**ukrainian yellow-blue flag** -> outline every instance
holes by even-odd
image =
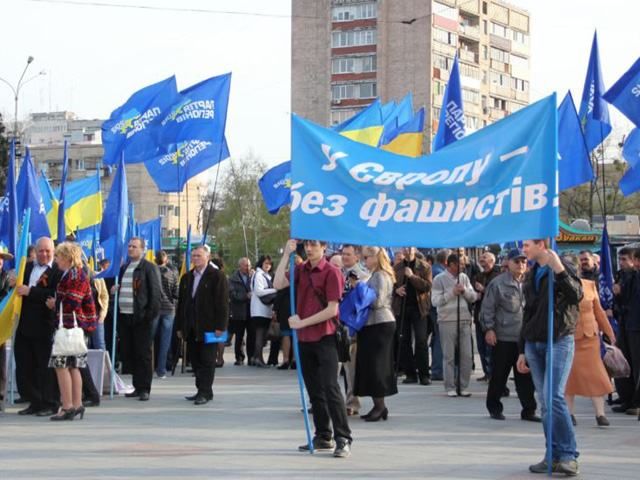
[[[425,111],[422,107],[413,117],[410,121],[390,132],[386,133],[381,140],[381,149],[391,152],[411,157],[417,157],[422,155],[423,137]]]
[[[65,186],[65,214],[66,234],[85,229],[101,223],[103,215],[103,208],[102,195],[100,187],[100,171],[99,168],[93,176],[67,183]],[[54,193],[55,198],[59,198],[59,188]],[[57,238],[57,226],[55,235],[52,231],[52,238]]]
[[[368,106],[346,121],[334,127],[334,130],[338,132],[342,135],[352,140],[368,145],[376,147],[378,146],[383,130],[383,119],[382,106],[380,100],[376,99],[373,103]]]
[[[16,294],[15,286],[0,303],[0,345],[4,344],[7,339],[11,338],[16,322],[20,316],[22,304],[22,297]],[[16,254],[16,265],[17,275],[16,286],[22,285],[24,280],[24,273],[26,264],[29,232],[29,229],[23,227]],[[30,225],[30,209],[27,209],[24,215],[22,225]]]

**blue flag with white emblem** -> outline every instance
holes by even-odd
[[[33,243],[39,238],[45,236],[49,237],[50,233],[42,194],[39,187],[39,183],[29,149],[26,147],[25,157],[19,173],[18,182],[16,187],[18,208],[18,215],[23,215],[27,209],[31,209],[30,219],[30,223],[28,227]]]
[[[225,137],[225,130],[231,78],[230,73],[208,79],[180,92],[178,99],[163,118],[154,132],[159,146],[158,154],[144,163],[148,171],[161,192],[181,192],[189,179],[229,157],[229,152]]]
[[[121,106],[112,112],[110,118],[102,124],[102,139],[104,147],[104,153],[103,164],[108,165],[117,164],[121,156],[124,152],[125,163],[139,163],[157,154],[157,145],[152,132],[154,127],[167,113],[177,98],[177,90],[175,76],[171,77],[157,83],[148,86],[136,92]]]
[[[453,64],[443,98],[440,115],[437,133],[433,140],[432,149],[434,152],[464,137],[465,133],[465,122],[458,62],[458,57],[456,56]]]
[[[613,287],[614,281],[611,257],[611,252],[607,227],[604,226],[601,242],[600,263],[599,290],[600,301],[602,308],[606,311],[608,310],[613,311],[614,301]],[[609,321],[616,335],[618,334],[618,321],[614,318],[609,316]]]
[[[258,184],[264,200],[265,205],[269,213],[273,215],[277,214],[280,208],[291,203],[291,161],[286,161],[270,169],[259,179]]]
[[[571,93],[568,92],[558,109],[558,150],[559,190],[563,191],[593,180],[594,174],[589,155],[584,139],[579,120],[573,101]]]
[[[6,180],[5,194],[0,203],[0,240],[7,248],[10,253],[16,256],[16,249],[18,245],[18,207],[15,176],[15,142],[12,141],[10,147],[10,154]],[[10,269],[14,264],[14,260],[8,260],[4,262],[5,270]]]
[[[505,242],[517,238],[538,238],[555,237],[558,232],[557,150],[557,109],[555,93],[429,156],[412,159],[360,144],[297,116],[292,116],[292,145],[291,234],[293,238],[306,238],[338,243],[369,244],[374,238],[376,244],[384,247],[409,245],[437,248],[449,245],[471,246]]]
[[[602,97],[605,92],[598,52],[597,31],[594,34],[587,72],[580,107],[579,116],[587,147],[590,152],[598,146],[608,135],[612,129],[610,124],[608,108],[607,104]]]
[[[638,58],[628,71],[604,94],[603,98],[614,106],[638,127],[640,127],[640,58]]]

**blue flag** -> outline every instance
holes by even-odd
[[[453,64],[443,98],[437,133],[433,140],[432,149],[435,152],[444,147],[464,137],[465,133],[465,122],[460,78],[458,62],[458,57],[456,56]]]
[[[18,214],[22,216],[27,209],[31,209],[30,222],[28,229],[34,243],[39,238],[45,236],[50,236],[43,196],[39,187],[39,183],[30,153],[29,148],[26,148],[25,157],[19,175],[16,190],[17,194]]]
[[[557,152],[557,109],[555,93],[429,156],[410,160],[405,157],[360,144],[296,116],[292,116],[292,147],[291,236],[339,243],[368,244],[374,238],[376,244],[384,247],[409,245],[437,248],[449,245],[471,246],[505,242],[517,238],[543,238],[556,236],[558,231]]]
[[[18,210],[15,175],[15,142],[12,140],[10,147],[10,154],[9,163],[7,171],[5,194],[0,205],[0,240],[7,248],[9,252],[15,256],[18,242]],[[4,263],[4,269],[11,269],[15,262],[7,259]]]
[[[225,130],[231,78],[230,73],[208,79],[180,92],[179,98],[163,118],[156,131],[159,154],[144,162],[148,171],[161,192],[181,192],[189,179],[229,157],[229,153],[225,136]]]
[[[558,148],[559,160],[558,164],[559,176],[559,190],[563,191],[593,180],[594,174],[589,155],[580,126],[580,122],[574,104],[571,93],[567,93],[558,109]]]
[[[121,106],[112,112],[110,118],[102,124],[102,139],[104,147],[104,155],[103,164],[110,165],[118,163],[120,156],[124,153],[126,163],[139,163],[148,159],[157,154],[157,145],[152,132],[154,126],[165,116],[177,97],[177,90],[175,76],[171,77],[157,83],[148,86],[136,92]]]
[[[613,105],[638,127],[640,127],[640,58],[638,58],[628,71],[602,96],[605,100]]]
[[[64,241],[66,237],[65,209],[66,205],[66,187],[68,171],[68,145],[66,140],[64,144],[63,156],[62,173],[60,189],[58,201],[57,240],[60,243]]]
[[[625,140],[622,153],[623,157],[627,162],[631,168],[637,168],[640,163],[640,128],[634,128],[629,134]]]
[[[270,169],[259,179],[258,184],[264,200],[265,205],[269,213],[273,215],[277,214],[280,208],[291,203],[291,161],[286,161]]]
[[[100,233],[100,243],[109,254],[105,257],[111,261],[110,268],[98,274],[99,278],[110,278],[118,276],[121,264],[127,257],[125,244],[128,221],[128,195],[126,174],[124,160],[122,156],[117,169],[103,215],[103,220]]]
[[[640,167],[629,167],[621,179],[619,183],[619,187],[624,196],[628,196],[640,190]]]
[[[383,122],[387,120],[394,111],[396,106],[396,102],[392,100],[387,103],[382,105],[381,104],[381,108],[382,118]]]
[[[138,233],[140,237],[144,239],[147,251],[155,252],[162,249],[161,238],[161,217],[158,217],[152,220],[138,224]]]
[[[582,97],[579,116],[587,147],[590,152],[598,146],[608,135],[612,129],[609,119],[609,114],[607,104],[602,97],[604,93],[604,84],[599,59],[597,39],[597,31],[594,35]]]
[[[404,125],[412,120],[414,116],[413,109],[413,98],[410,92],[405,95],[405,96],[393,109],[390,114],[385,115],[384,109],[386,105],[382,106],[383,118],[383,133],[380,142],[382,146],[384,137],[389,135],[389,132],[397,130],[400,126]]]
[[[600,265],[599,288],[600,303],[604,310],[613,310],[614,302],[613,286],[614,282],[613,271],[611,257],[611,251],[608,233],[606,225],[604,226],[601,240]],[[616,335],[618,335],[618,321],[614,318],[609,316],[609,321]]]

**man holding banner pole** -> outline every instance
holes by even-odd
[[[289,326],[298,332],[300,360],[305,385],[311,401],[315,428],[315,435],[311,445],[301,445],[299,451],[307,451],[311,448],[318,451],[333,451],[334,457],[343,458],[350,456],[350,447],[352,440],[344,400],[337,380],[338,356],[335,335],[338,318],[339,304],[343,291],[343,278],[341,272],[325,259],[326,242],[305,239],[304,246],[308,260],[295,267],[293,274],[296,291],[296,314],[289,318]],[[286,288],[289,284],[286,268],[290,254],[296,251],[296,242],[290,239],[285,246],[283,255],[275,274],[274,285],[277,289]]]
[[[550,249],[545,239],[526,240],[523,245],[524,254],[535,263],[525,279],[523,286],[525,301],[517,367],[520,374],[531,372],[535,388],[538,394],[547,446],[546,458],[528,468],[533,473],[545,473],[549,471],[574,476],[579,473],[575,434],[564,396],[565,387],[572,364],[575,348],[573,335],[578,317],[578,305],[583,295],[580,281],[573,269],[562,261],[554,251]],[[552,351],[548,353],[548,322],[553,314]],[[551,294],[553,299],[553,311],[550,300]],[[549,364],[551,371],[546,368]],[[550,457],[551,465],[547,462]]]

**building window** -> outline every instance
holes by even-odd
[[[356,5],[344,6],[337,6],[332,9],[332,20],[335,22],[350,21],[355,20],[376,18],[377,14],[377,5],[374,1],[369,3],[364,3]]]
[[[509,76],[505,74],[500,73],[493,71],[491,71],[491,83],[501,87],[509,87]]]
[[[479,68],[474,66],[463,63],[459,63],[460,73],[463,76],[477,80],[481,79],[480,78],[480,72]]]
[[[502,25],[492,22],[491,23],[491,33],[500,36],[504,38],[508,38],[509,29],[506,27]]]
[[[338,110],[331,110],[331,125],[337,125],[341,123],[354,116],[359,111],[352,109],[342,109]]]
[[[174,216],[180,216],[180,208],[179,206],[175,206],[174,211]]]
[[[377,67],[376,55],[368,55],[370,56],[356,57],[350,57],[334,58],[332,61],[332,73],[335,74],[356,73],[371,72],[375,72]]]
[[[453,20],[457,21],[459,20],[458,11],[457,7],[453,7],[437,2],[433,2],[433,13],[442,17]]]
[[[528,70],[529,66],[529,62],[527,58],[511,54],[511,63],[514,69],[519,70]]]
[[[487,20],[483,20],[482,22],[483,24],[483,32],[485,35],[488,34],[488,24]]]
[[[376,42],[376,29],[368,29],[366,30],[358,30],[338,31],[332,32],[332,48],[366,45],[374,45]]]
[[[491,59],[504,63],[509,63],[509,53],[503,50],[497,48],[491,47],[490,56],[491,54]]]
[[[513,41],[524,45],[528,45],[528,35],[522,32],[516,30],[512,30],[512,35]]]
[[[482,46],[483,58],[484,60],[488,60],[488,49],[486,45],[484,45]]]
[[[502,110],[506,110],[507,108],[507,102],[506,100],[494,97],[491,97],[491,99],[492,105],[494,109]]]
[[[486,15],[488,12],[488,6],[486,1],[483,1],[482,4],[482,13]]]
[[[452,58],[437,54],[433,54],[433,66],[440,69],[449,71],[452,66],[453,62]]]
[[[434,39],[442,43],[457,46],[457,34],[449,31],[434,28],[433,31]]]
[[[377,96],[377,88],[376,83],[372,82],[366,83],[336,85],[332,86],[332,100],[337,101],[345,99],[358,99],[373,98]]]
[[[161,216],[166,216],[168,211],[168,206],[166,205],[158,205],[158,215]]]
[[[515,90],[525,92],[529,90],[529,82],[525,80],[519,79],[514,77],[513,79],[512,77],[512,88]]]
[[[480,96],[479,92],[466,89],[462,88],[462,95],[463,101],[464,103],[468,103],[479,104],[480,100]]]
[[[74,163],[76,171],[77,170],[84,170],[85,168],[84,159],[76,159]]]
[[[474,131],[478,129],[480,123],[478,118],[472,116],[466,115],[464,116],[465,122],[465,129],[468,131]]]

